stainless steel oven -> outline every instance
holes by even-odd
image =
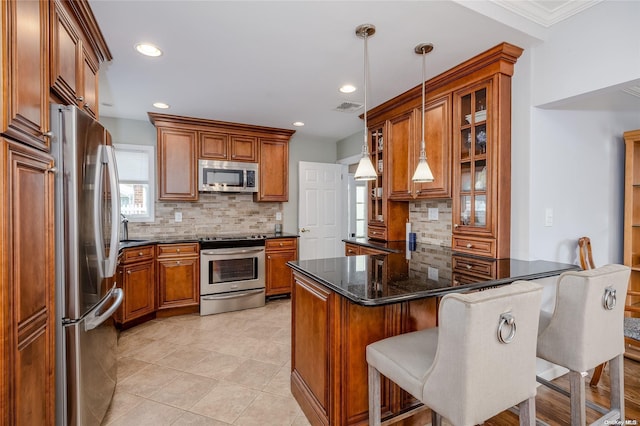
[[[264,306],[265,302],[265,240],[259,236],[250,236],[253,238],[243,237],[231,237],[202,239],[200,252],[201,260],[201,292],[200,315],[206,315]]]

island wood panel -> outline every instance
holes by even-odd
[[[292,294],[292,364],[291,387],[292,393],[298,401],[307,418],[314,425],[329,425],[329,377],[330,373],[329,356],[331,321],[333,314],[331,310],[331,301],[335,296],[325,288],[299,275],[294,274],[295,285]]]

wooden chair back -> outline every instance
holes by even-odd
[[[591,245],[589,237],[581,237],[578,241],[580,262],[582,269],[586,270],[589,269],[595,269],[596,267],[593,259]]]

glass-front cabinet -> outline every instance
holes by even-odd
[[[388,171],[390,158],[389,154],[388,131],[389,121],[384,121],[369,128],[369,147],[371,155],[371,159],[377,174],[376,179],[369,182],[368,188],[369,192],[367,208],[368,212],[368,223],[367,236],[371,239],[383,241],[405,240],[406,224],[408,220],[408,203],[389,200]]]
[[[454,92],[453,134],[454,141],[452,223],[452,248],[457,251],[494,258],[510,257],[510,180],[511,176],[510,161],[510,81],[500,74],[495,74],[489,78]]]
[[[487,141],[491,130],[488,126],[489,119],[486,107],[489,86],[484,85],[467,93],[461,94],[458,100],[460,110],[456,142],[458,146],[458,154],[456,167],[459,171],[458,190],[459,203],[455,203],[457,208],[454,214],[456,228],[465,227],[490,232],[488,217],[491,207],[487,197],[488,193],[487,177],[489,168]]]

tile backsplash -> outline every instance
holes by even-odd
[[[193,237],[217,234],[259,233],[274,233],[276,212],[282,212],[282,203],[278,202],[270,203],[254,203],[252,194],[237,194],[201,193],[197,202],[155,202],[155,219],[154,223],[129,222],[129,238],[160,238],[181,236]],[[174,215],[179,211],[182,215],[182,222],[176,222]]]
[[[409,207],[409,220],[412,225],[412,232],[416,233],[417,242],[451,247],[452,223],[452,200],[448,199],[440,200],[423,200],[410,202]],[[438,220],[428,220],[428,208],[438,208]]]

